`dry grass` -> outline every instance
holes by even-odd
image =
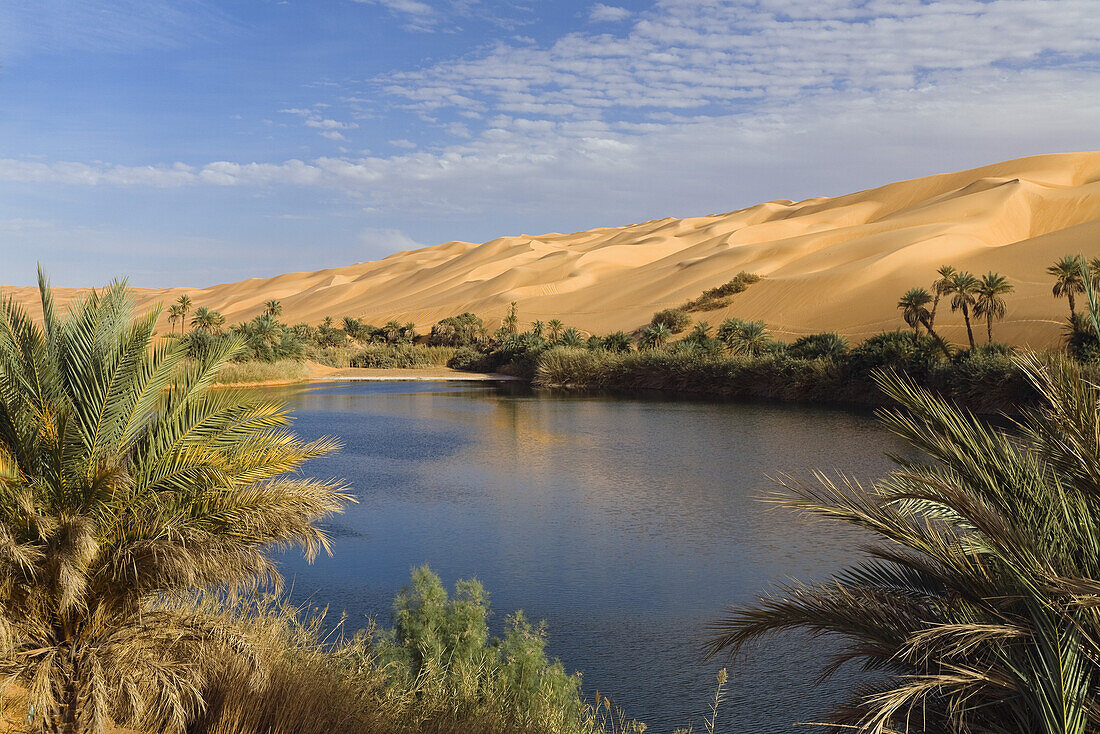
[[[218,373],[215,382],[220,385],[239,384],[248,385],[270,383],[293,383],[308,380],[310,375],[308,367],[304,362],[296,360],[281,360],[276,362],[251,361],[243,362],[230,362],[224,365]]]

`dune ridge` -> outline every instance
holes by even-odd
[[[259,314],[266,299],[281,299],[284,321],[318,323],[326,316],[356,316],[376,325],[392,319],[415,322],[422,332],[442,318],[466,311],[476,312],[494,327],[516,300],[522,322],[557,318],[586,331],[598,333],[638,327],[656,310],[679,305],[747,270],[765,277],[725,308],[695,316],[714,324],[729,316],[765,320],[776,335],[786,339],[817,331],[837,331],[854,340],[904,324],[895,306],[899,295],[911,286],[929,287],[940,264],[949,264],[978,273],[997,270],[1014,283],[1006,319],[994,328],[998,340],[1045,348],[1058,343],[1068,311],[1065,301],[1054,301],[1045,267],[1062,254],[1100,255],[1100,151],[1032,156],[973,169],[903,181],[843,196],[771,201],[728,213],[680,219],[671,218],[581,232],[502,237],[482,244],[455,241],[344,267],[252,279],[202,288],[134,289],[141,306],[169,302],[186,292],[197,305],[218,309],[232,324]],[[937,318],[938,331],[957,343],[966,340],[961,317],[942,307]],[[35,288],[3,287],[3,291],[30,305],[37,301]],[[57,289],[62,303],[80,294],[82,289]]]

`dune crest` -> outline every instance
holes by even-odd
[[[723,214],[681,219],[665,218],[634,225],[566,234],[505,236],[482,244],[453,242],[345,267],[253,279],[206,288],[134,289],[143,307],[188,293],[195,305],[219,309],[231,324],[260,314],[265,299],[281,299],[285,321],[317,323],[325,317],[356,316],[376,325],[392,319],[415,322],[422,332],[441,318],[471,310],[495,326],[515,300],[523,322],[556,318],[589,332],[627,331],[647,322],[653,311],[680,305],[746,269],[766,277],[727,307],[695,317],[716,324],[728,316],[764,320],[781,339],[819,331],[837,331],[857,340],[882,330],[904,326],[895,305],[900,294],[912,286],[928,287],[942,263],[979,273],[994,270],[1006,275],[1017,290],[1009,297],[1007,318],[995,327],[998,339],[1042,348],[1057,344],[1068,312],[1065,302],[1053,300],[1046,267],[1062,254],[1100,255],[1100,152],[1033,156],[964,171],[908,180],[839,197],[773,201]],[[940,307],[937,330],[957,343],[966,339],[960,316]],[[6,287],[2,290],[34,307],[35,289]],[[62,303],[78,294],[80,289],[58,289]]]

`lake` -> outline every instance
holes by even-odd
[[[858,558],[859,535],[850,530],[808,522],[758,499],[774,488],[767,476],[839,468],[864,480],[879,476],[891,467],[884,452],[909,453],[868,414],[776,405],[547,395],[512,385],[441,383],[376,383],[358,382],[281,390],[297,416],[296,430],[306,438],[335,434],[347,445],[341,452],[308,465],[312,475],[347,478],[360,501],[332,523],[335,556],[308,565],[293,553],[281,561],[295,599],[348,612],[353,623],[372,616],[389,626],[391,602],[413,567],[427,562],[450,588],[457,579],[477,576],[489,592],[498,631],[506,613],[519,609],[549,625],[548,650],[571,670],[583,670],[585,692],[599,691],[658,733],[693,723],[697,732],[710,703],[719,667],[730,667],[729,694],[719,713],[719,731],[758,734],[789,730],[794,722],[815,721],[852,685],[856,673],[848,671],[824,686],[813,685],[827,646],[795,636],[774,637],[737,660],[701,662],[702,627],[730,604],[749,601],[773,580],[819,578]]]

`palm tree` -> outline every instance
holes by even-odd
[[[186,323],[187,316],[192,305],[192,300],[185,294],[178,297],[176,304],[182,309],[181,324],[181,335],[182,333],[182,325]]]
[[[1076,318],[1075,295],[1085,293],[1084,270],[1086,266],[1082,257],[1078,255],[1066,255],[1047,268],[1047,273],[1055,277],[1055,284],[1052,290],[1053,295],[1057,298],[1066,297],[1069,303],[1071,321]]]
[[[279,577],[268,549],[296,545],[311,559],[330,545],[318,521],[342,508],[350,499],[340,484],[313,480],[296,472],[305,461],[337,448],[333,439],[304,442],[287,429],[290,420],[284,406],[245,392],[209,391],[213,375],[237,353],[239,345],[228,340],[213,347],[204,360],[186,360],[183,345],[154,341],[157,311],[135,318],[125,286],[117,282],[70,307],[67,318],[57,315],[49,285],[41,274],[42,329],[11,298],[0,303],[0,597],[0,675],[28,690],[28,725],[39,731],[90,734],[103,731],[108,719],[148,731],[180,732],[203,707],[202,688],[234,645],[233,633],[205,616],[165,602],[201,590],[247,589]]]
[[[773,343],[763,321],[754,321],[752,322],[744,322],[740,329],[732,335],[730,347],[734,353],[750,356],[757,356],[764,353]]]
[[[271,317],[276,318],[282,314],[283,308],[280,300],[275,299],[271,299],[264,302],[265,309],[264,314]]]
[[[908,325],[914,329],[914,336],[919,335],[919,329],[922,324],[931,322],[933,316],[927,307],[933,301],[933,297],[924,288],[911,288],[900,299],[897,306],[903,313],[903,318]]]
[[[788,582],[752,605],[736,608],[714,625],[710,653],[731,652],[770,633],[796,629],[841,641],[841,647],[830,646],[825,676],[849,661],[875,672],[829,720],[828,732],[1026,732],[1086,734],[1100,727],[1100,661],[1097,657],[1100,623],[1094,607],[1100,588],[1100,501],[1095,478],[1100,475],[1100,450],[1094,436],[1100,420],[1100,389],[1069,359],[1046,364],[1032,356],[1018,362],[1042,403],[1015,426],[992,426],[899,376],[879,374],[878,383],[902,408],[881,413],[885,425],[913,445],[921,459],[897,458],[898,469],[869,487],[846,477],[819,476],[814,483],[785,478],[783,502],[811,517],[852,526],[878,540],[864,544],[869,558],[826,580],[814,583]]]
[[[218,312],[201,305],[196,309],[195,314],[190,321],[192,327],[201,331],[212,333],[219,333],[221,327],[225,322],[225,318]]]
[[[547,322],[548,334],[549,340],[555,342],[559,339],[565,326],[562,321],[558,319],[552,319]]]
[[[717,338],[726,344],[726,347],[732,350],[734,344],[738,339],[740,333],[746,324],[746,322],[738,318],[726,318],[719,326],[717,333]]]
[[[560,343],[564,346],[573,347],[579,347],[584,346],[585,340],[582,334],[577,329],[570,327],[563,332],[560,339]]]
[[[970,317],[970,310],[974,303],[979,282],[970,272],[964,272],[955,273],[950,279],[947,294],[952,295],[951,307],[952,311],[961,310],[963,314],[966,326],[970,348],[974,349],[975,345]]]
[[[633,339],[628,334],[620,330],[607,335],[603,340],[603,347],[607,350],[613,352],[626,352],[630,351]]]
[[[957,271],[953,266],[947,265],[942,265],[937,271],[938,277],[932,285],[934,297],[933,305],[928,322],[934,325],[939,302],[942,296],[949,293],[951,280]]]
[[[505,331],[510,334],[516,334],[518,330],[517,302],[513,301],[510,304],[509,314],[504,319],[502,325]]]
[[[395,320],[391,320],[382,327],[382,334],[387,343],[392,344],[396,344],[401,340],[403,328],[402,324]]]
[[[176,323],[181,323],[181,335],[182,333],[182,322],[185,317],[186,311],[181,305],[178,304],[170,306],[168,320],[171,327],[172,327],[171,332],[174,333],[174,327]]]
[[[645,329],[639,341],[640,347],[652,349],[660,349],[670,340],[673,335],[671,330],[667,324],[661,323],[652,324]]]
[[[542,337],[545,326],[541,320],[537,320],[532,323],[532,334],[537,337]]]
[[[978,318],[985,317],[987,322],[987,342],[992,344],[992,323],[994,319],[1001,320],[1006,312],[1006,304],[1002,296],[1013,291],[1014,287],[1005,277],[997,273],[990,272],[981,277],[974,306],[974,313]]]
[[[277,344],[281,340],[282,334],[281,326],[274,315],[265,314],[254,319],[252,323],[252,334],[257,340],[266,345],[271,346]]]

